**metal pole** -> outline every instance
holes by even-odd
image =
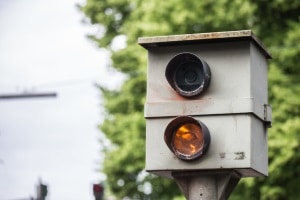
[[[229,171],[215,172],[208,171],[206,172],[176,172],[172,174],[176,183],[177,183],[187,200],[227,200],[232,192],[239,181],[241,177],[237,172],[233,171]]]
[[[28,98],[32,98],[49,97],[55,97],[58,95],[54,92],[48,92],[46,93],[28,93],[12,94],[0,94],[0,100],[3,99],[13,99]]]

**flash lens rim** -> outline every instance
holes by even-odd
[[[170,122],[167,127],[164,134],[164,138],[165,142],[170,150],[175,154],[175,156],[182,160],[187,161],[191,161],[196,160],[204,156],[206,153],[209,147],[210,143],[210,133],[208,129],[205,124],[200,121],[193,118],[194,117],[186,116],[179,116]],[[203,138],[203,145],[202,149],[194,154],[190,155],[183,154],[179,152],[175,148],[172,142],[174,135],[178,129],[179,128],[184,124],[188,124],[186,123],[191,123],[197,125],[202,130]]]

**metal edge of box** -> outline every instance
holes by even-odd
[[[181,45],[200,43],[216,42],[225,41],[235,41],[248,40],[254,42],[258,48],[262,51],[266,58],[271,59],[271,55],[266,49],[262,42],[255,36],[251,30],[240,30],[238,31],[215,32],[203,33],[190,34],[174,35],[161,36],[147,37],[142,37],[138,38],[138,42],[143,48],[147,49],[164,46]]]

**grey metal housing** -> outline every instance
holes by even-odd
[[[170,178],[172,172],[188,171],[217,171],[233,169],[243,176],[260,176],[268,174],[268,162],[267,129],[271,121],[271,110],[268,104],[267,80],[268,68],[267,59],[272,58],[262,44],[248,29],[244,31],[221,32],[166,36],[139,38],[138,43],[148,50],[147,93],[144,113],[146,120],[146,170]],[[182,115],[192,116],[197,120],[203,122],[209,129],[211,136],[211,143],[208,151],[201,159],[189,162],[178,159],[170,150],[164,142],[164,132],[169,123],[176,117]],[[182,52],[189,52],[204,60],[209,65],[212,77],[208,88],[204,93],[191,99],[186,99],[173,90],[166,79],[165,74],[166,67],[171,58]]]

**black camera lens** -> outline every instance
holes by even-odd
[[[210,80],[211,75],[209,67],[206,62],[195,55],[190,53],[182,53],[173,57],[168,64],[166,68],[166,77],[169,83],[174,90],[181,95],[185,97],[193,97],[200,94],[208,87]]]
[[[197,90],[201,85],[203,81],[203,71],[201,65],[201,63],[192,61],[188,61],[183,63],[177,68],[177,70],[175,72],[174,79],[174,83],[180,90],[191,92]]]

